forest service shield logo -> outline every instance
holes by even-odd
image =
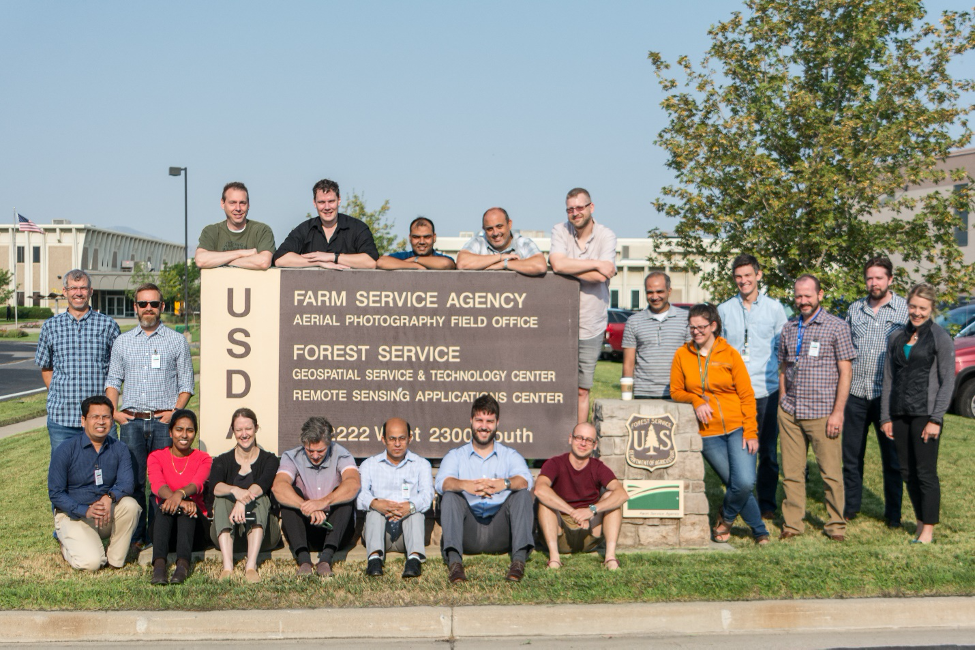
[[[629,465],[651,471],[671,466],[676,462],[677,455],[674,443],[674,430],[677,423],[671,414],[649,416],[637,414],[632,414],[626,424],[629,433],[626,459]]]

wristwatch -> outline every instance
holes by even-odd
[[[509,259],[507,257],[503,262],[503,266],[504,270],[508,270],[508,263]]]
[[[504,486],[506,490],[511,490],[511,482],[509,478],[504,478]]]
[[[409,511],[411,515],[415,514],[416,513],[416,509],[415,505],[411,502],[410,501],[410,506]]]
[[[597,513],[597,508],[595,504],[590,504],[588,507],[592,514],[596,515]]]
[[[334,262],[335,264],[339,264],[339,259],[340,253],[336,252],[335,254],[334,252]]]

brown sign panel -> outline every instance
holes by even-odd
[[[650,471],[670,466],[677,461],[677,453],[674,442],[674,431],[676,424],[674,417],[670,414],[647,416],[632,413],[626,424],[629,433],[626,454],[626,461],[633,467],[646,469]]]
[[[202,348],[214,340],[215,376],[202,356],[202,404],[221,399],[222,408],[202,408],[204,413],[231,413],[235,408],[269,401],[269,388],[277,395],[277,446],[271,446],[264,429],[258,436],[264,446],[281,451],[298,445],[301,425],[310,416],[326,416],[336,429],[336,439],[360,458],[383,450],[379,438],[383,421],[398,416],[410,422],[415,438],[411,449],[433,459],[470,440],[470,403],[483,392],[492,393],[501,404],[500,439],[529,458],[546,458],[564,451],[566,437],[576,422],[578,282],[551,274],[537,279],[506,272],[473,272],[272,270],[262,273],[222,270],[204,273],[204,295],[213,295],[221,318],[205,315]],[[249,315],[265,326],[277,321],[275,336],[266,337],[275,347],[273,361],[262,338],[244,335],[242,320],[243,288],[254,275],[276,275],[276,290],[251,291]],[[258,372],[238,372],[249,358],[262,360]],[[222,357],[244,353],[244,346],[228,347],[227,341],[246,341],[248,356],[229,360]],[[212,421],[223,438],[230,422]],[[223,450],[233,442],[215,444]],[[272,305],[262,296],[275,296]]]

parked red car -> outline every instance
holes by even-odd
[[[955,369],[956,373],[953,406],[957,414],[965,417],[974,418],[975,397],[975,338],[972,332],[969,336],[958,337],[954,339],[955,351]]]

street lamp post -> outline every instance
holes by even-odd
[[[183,305],[185,332],[189,332],[188,318],[189,290],[188,267],[187,259],[188,241],[188,173],[186,167],[171,167],[169,169],[169,175],[174,176],[178,176],[183,175],[185,183],[185,212],[184,235],[184,255],[182,260],[184,268],[184,301]]]

